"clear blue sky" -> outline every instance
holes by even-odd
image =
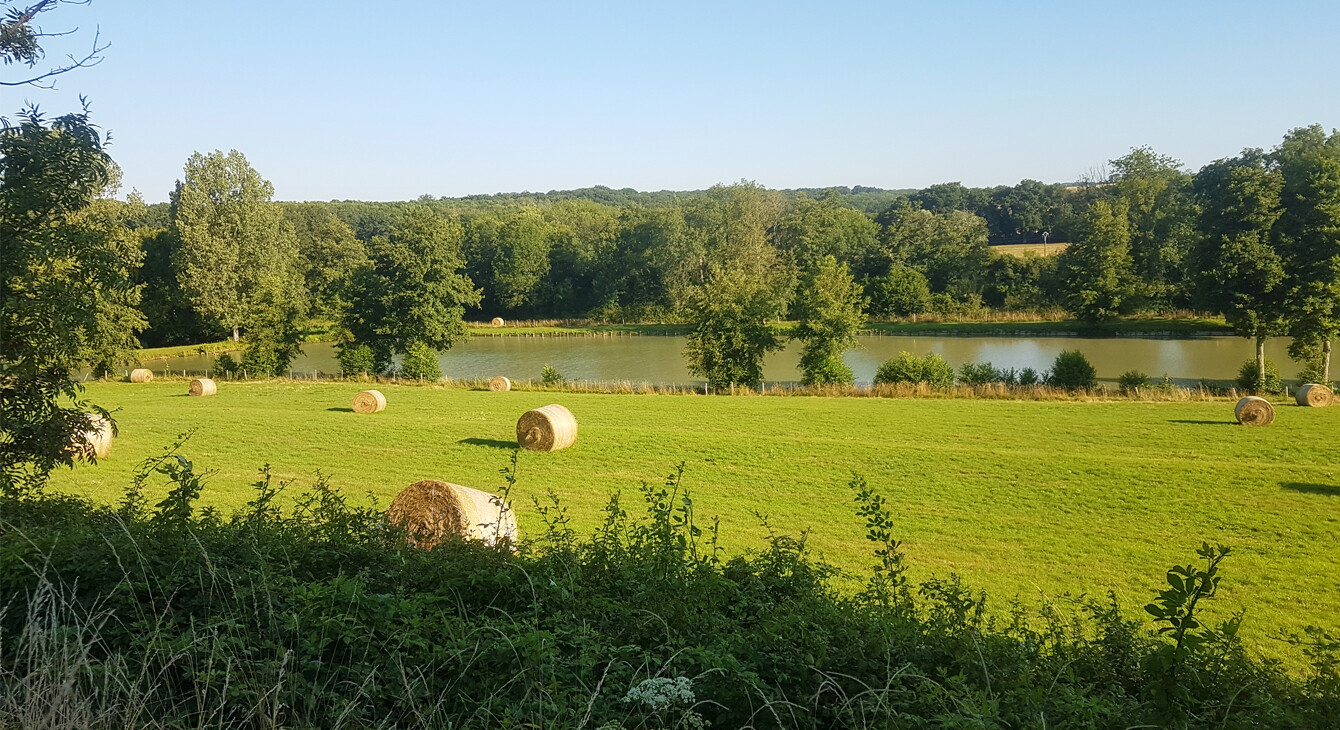
[[[1340,2],[1066,2],[676,3],[170,2],[96,0],[88,7],[64,7],[46,16],[48,29],[99,26],[112,45],[102,66],[63,77],[57,91],[0,89],[1,113],[13,113],[26,98],[52,113],[74,108],[78,92],[90,96],[95,121],[113,133],[113,154],[125,171],[125,189],[138,188],[149,201],[164,200],[191,152],[237,148],[288,200],[391,199],[606,185],[643,189],[691,189],[747,178],[773,188],[862,184],[897,189],[955,180],[971,185],[1012,184],[1023,178],[1064,182],[1146,143],[1194,168],[1249,146],[1271,147],[1291,127],[1314,123],[1340,128]]]

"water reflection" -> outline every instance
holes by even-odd
[[[1113,380],[1128,370],[1139,370],[1156,379],[1166,374],[1181,383],[1194,383],[1200,379],[1229,380],[1235,377],[1242,362],[1253,357],[1253,344],[1246,339],[1233,337],[1209,337],[1197,339],[1024,337],[870,336],[860,337],[861,348],[847,352],[844,359],[862,383],[870,383],[879,364],[905,350],[920,355],[937,352],[955,367],[967,362],[989,361],[999,368],[1030,368],[1044,372],[1061,350],[1080,349],[1096,367],[1100,379]],[[701,380],[689,375],[682,352],[686,343],[683,337],[639,336],[550,337],[482,336],[440,355],[443,374],[455,378],[506,376],[515,380],[538,379],[543,365],[552,365],[568,379],[599,382],[626,381],[660,384],[700,384]],[[305,344],[304,354],[292,365],[297,373],[339,373],[339,366],[331,343]],[[783,351],[770,354],[765,363],[765,379],[772,383],[798,380],[799,343],[792,343]],[[145,364],[157,372],[169,367],[176,372],[202,373],[214,367],[215,354],[153,360]],[[1279,365],[1283,377],[1292,378],[1299,368],[1286,356],[1287,339],[1270,340],[1266,354]]]

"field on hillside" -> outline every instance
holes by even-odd
[[[581,531],[596,525],[609,494],[622,489],[625,506],[634,505],[640,481],[659,483],[682,461],[700,521],[720,515],[722,542],[729,552],[761,547],[767,533],[755,512],[779,532],[809,531],[811,547],[842,569],[863,570],[873,562],[847,486],[853,472],[863,474],[894,506],[914,579],[955,573],[991,594],[998,607],[1015,597],[1034,605],[1042,595],[1115,591],[1122,602],[1138,612],[1171,564],[1191,562],[1202,539],[1232,547],[1217,615],[1239,606],[1248,610],[1244,633],[1253,646],[1272,654],[1284,651],[1270,635],[1312,623],[1336,628],[1340,597],[1340,408],[1306,409],[1278,404],[1274,426],[1250,429],[1232,423],[1232,403],[1060,402],[791,397],[726,397],[474,391],[421,386],[378,386],[390,401],[386,411],[368,416],[350,412],[358,383],[223,383],[216,397],[188,398],[180,381],[147,384],[91,383],[89,399],[114,410],[121,431],[108,460],[55,473],[52,487],[103,501],[117,501],[139,463],[191,428],[198,429],[182,452],[200,468],[213,470],[201,502],[227,509],[246,503],[259,468],[266,463],[297,492],[319,471],[350,495],[386,504],[405,485],[430,477],[497,492],[514,446],[516,417],[531,408],[558,401],[568,406],[581,424],[577,446],[557,453],[522,452],[515,498],[523,532],[541,528],[530,499],[554,490]]]
[[[1058,255],[1071,245],[1067,242],[1040,244],[1011,244],[993,245],[989,247],[991,251],[1022,258],[1027,254],[1042,256]]]

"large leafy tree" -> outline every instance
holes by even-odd
[[[551,226],[536,206],[526,206],[517,211],[502,223],[496,234],[493,264],[493,289],[496,301],[506,312],[532,311],[539,300],[539,291],[546,276],[550,272]]]
[[[802,194],[798,197],[792,210],[781,220],[775,237],[779,248],[799,271],[808,271],[827,255],[841,262],[861,261],[878,249],[879,226],[862,212],[847,206],[835,192],[831,191],[817,202]]]
[[[1221,312],[1237,334],[1255,341],[1259,383],[1266,382],[1265,343],[1268,337],[1285,333],[1288,323],[1286,303],[1287,284],[1283,258],[1275,245],[1274,228],[1281,215],[1282,174],[1260,149],[1248,149],[1237,157],[1216,161],[1203,168],[1196,177],[1195,190],[1200,208],[1200,227],[1202,236],[1197,253],[1201,275],[1199,288],[1202,299],[1212,310]]]
[[[462,228],[457,221],[439,215],[425,205],[413,205],[403,211],[387,236],[374,236],[369,247],[369,262],[355,273],[350,290],[350,302],[343,323],[356,345],[367,345],[374,352],[376,369],[385,370],[394,354],[427,348],[445,351],[468,336],[463,320],[465,307],[479,305],[480,293],[463,271],[465,262],[462,256]]]
[[[688,302],[688,320],[692,327],[685,350],[691,373],[705,378],[713,388],[722,389],[737,385],[757,388],[762,380],[762,366],[765,353],[782,348],[782,342],[770,320],[780,316],[783,302],[768,283],[738,267],[716,272],[707,284],[693,289]]]
[[[349,225],[318,204],[283,204],[284,214],[295,232],[299,254],[298,262],[309,299],[310,314],[314,317],[338,318],[347,302],[345,288],[353,272],[366,261],[366,248]]]
[[[1196,214],[1191,187],[1193,178],[1181,169],[1181,163],[1173,158],[1158,154],[1148,147],[1137,147],[1124,157],[1110,161],[1115,196],[1125,204],[1129,224],[1130,246],[1134,272],[1141,280],[1145,296],[1153,303],[1166,306],[1185,301],[1190,293],[1187,283],[1189,257],[1195,244]]]
[[[854,372],[843,362],[842,354],[857,345],[856,333],[865,320],[862,290],[852,277],[847,266],[830,255],[820,259],[804,277],[791,314],[799,322],[791,336],[803,343],[800,364],[803,384],[850,384],[854,382]]]
[[[1289,334],[1293,337],[1292,352],[1307,359],[1317,358],[1323,381],[1329,382],[1332,343],[1340,334],[1340,132],[1333,132],[1328,136],[1319,124],[1290,131],[1271,157],[1282,175],[1281,212],[1276,229],[1279,250],[1284,259],[1286,275],[1285,307],[1289,321]]]
[[[1130,307],[1136,283],[1132,268],[1128,219],[1124,203],[1099,200],[1094,203],[1081,226],[1081,236],[1060,256],[1058,274],[1063,283],[1066,307],[1077,318],[1090,324],[1112,319]]]
[[[232,332],[234,341],[239,340],[241,327],[258,318],[274,320],[274,306],[301,313],[303,296],[296,239],[279,206],[272,203],[273,186],[255,171],[240,152],[233,150],[226,155],[218,150],[205,156],[197,152],[187,160],[184,177],[171,196],[173,228],[180,243],[175,264],[182,289],[200,314]]]
[[[0,489],[9,492],[40,484],[54,466],[72,463],[68,445],[92,424],[88,408],[104,411],[84,402],[73,371],[83,365],[107,365],[124,358],[135,343],[133,332],[144,324],[136,308],[139,290],[130,280],[130,269],[138,264],[138,241],[124,228],[121,205],[104,199],[115,180],[115,168],[103,148],[103,140],[85,112],[62,116],[47,123],[35,110],[20,113],[17,125],[0,129]]]

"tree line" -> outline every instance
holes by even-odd
[[[1087,324],[1131,314],[1188,309],[1223,314],[1238,333],[1257,342],[1262,373],[1266,337],[1290,335],[1295,357],[1325,377],[1340,315],[1340,138],[1316,125],[1292,130],[1272,151],[1250,150],[1187,173],[1178,161],[1142,147],[1111,163],[1109,176],[1077,185],[1045,185],[1029,179],[1010,187],[968,188],[953,182],[903,194],[869,188],[775,191],[744,181],[689,193],[640,193],[600,188],[540,194],[431,198],[395,203],[275,203],[271,186],[236,152],[192,155],[167,205],[125,204],[125,224],[141,242],[142,262],[130,261],[140,288],[145,344],[180,344],[248,333],[251,371],[284,370],[308,318],[337,322],[353,370],[381,371],[413,351],[410,371],[433,376],[437,352],[464,338],[462,319],[586,317],[602,321],[686,321],[694,324],[688,355],[693,371],[717,385],[758,383],[763,354],[784,344],[772,323],[787,317],[801,322],[794,335],[806,341],[802,379],[820,384],[850,379],[840,359],[864,319],[905,317],[930,312],[957,316],[983,309],[1068,312]],[[1070,244],[1061,256],[1005,255],[993,251],[993,242],[1041,239]],[[884,207],[877,212],[860,209],[874,199]]]

